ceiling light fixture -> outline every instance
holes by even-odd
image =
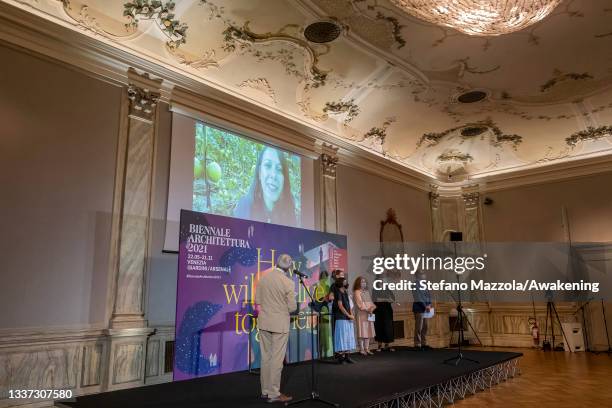
[[[413,16],[434,24],[450,27],[468,35],[483,36],[495,36],[521,30],[543,19],[551,13],[562,0],[415,0],[391,0],[396,6]]]

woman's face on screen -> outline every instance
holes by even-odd
[[[271,208],[281,195],[284,183],[284,177],[279,152],[272,148],[266,148],[263,153],[259,174],[264,200],[269,210]]]

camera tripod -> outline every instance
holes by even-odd
[[[476,337],[482,347],[482,343],[476,332],[470,322],[462,307],[461,290],[458,285],[457,295],[458,294],[456,309],[458,313],[454,326],[451,331],[451,336],[450,343],[452,343],[453,332],[455,331],[457,324],[459,324],[459,331],[457,355],[454,357],[444,360],[445,365],[452,363],[456,366],[463,360],[479,364],[479,361],[465,357],[462,352],[462,344],[464,341],[464,318],[467,323]],[[454,248],[454,253],[455,259],[457,254],[456,242],[453,242]],[[459,274],[456,275],[457,282],[459,283]],[[449,292],[454,301],[455,300],[451,293]]]
[[[459,328],[457,356],[444,360],[445,365],[454,361],[454,365],[458,365],[460,361],[464,360],[469,361],[475,363],[479,363],[479,361],[465,357],[462,352],[462,346],[464,342],[465,337],[464,332],[464,321],[466,322],[474,334],[480,345],[482,346],[482,343],[476,332],[469,319],[463,310],[461,300],[461,295],[459,290],[458,295],[458,300],[456,308],[458,314],[451,331],[450,344],[452,344],[453,334],[456,329],[458,324]]]
[[[555,351],[555,340],[554,327],[553,312],[558,323],[564,339],[567,346],[570,352],[574,352],[571,349],[566,335],[561,322],[555,305],[552,300],[548,300],[547,304],[547,308],[545,324],[544,340],[542,346],[543,351]],[[548,330],[548,324],[549,318],[550,316],[551,330],[551,336],[552,344],[547,340]]]

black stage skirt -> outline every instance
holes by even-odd
[[[375,341],[382,343],[390,343],[394,341],[393,312],[390,302],[374,302],[376,309],[374,310],[375,318],[374,327],[375,325]]]

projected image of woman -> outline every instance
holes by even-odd
[[[288,166],[285,159],[280,151],[271,147],[265,147],[260,153],[256,164],[255,171],[249,190],[238,202],[233,215],[240,218],[286,225],[296,225],[295,205],[291,192]]]

